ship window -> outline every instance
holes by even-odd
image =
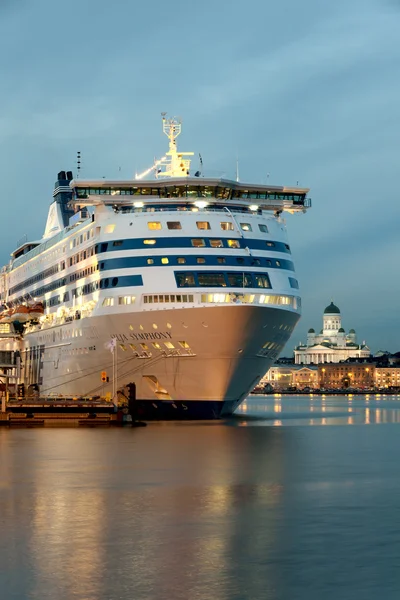
[[[281,265],[280,261],[276,260],[275,263],[276,261],[276,266],[279,267],[281,267]]]
[[[210,230],[211,228],[210,223],[206,221],[197,221],[196,224],[197,224],[197,228],[203,230]]]
[[[159,343],[155,342],[152,342],[152,346],[156,349],[161,351],[162,349]]]
[[[227,240],[229,248],[240,248],[240,244],[238,240]]]
[[[245,260],[244,262],[244,258],[240,257],[237,257],[236,260],[237,263],[240,264],[244,264]]]
[[[202,264],[206,263],[206,262],[205,258],[201,257],[199,257],[197,258],[197,262],[198,264]]]
[[[252,231],[252,228],[250,224],[246,223],[240,223],[240,226],[243,231]]]
[[[182,257],[178,257],[177,259],[177,263],[180,264],[185,264],[186,262],[186,258]]]
[[[154,264],[154,259],[150,258],[147,259],[147,264]]]
[[[118,282],[118,278],[116,277],[114,277],[111,282],[111,284],[113,287],[117,286]]]
[[[298,281],[295,278],[289,277],[289,282],[291,287],[294,288],[298,289],[299,287]]]
[[[224,274],[215,272],[216,273],[198,273],[198,278],[199,286],[204,287],[226,287],[226,283],[225,281]]]
[[[115,229],[116,225],[114,224],[107,224],[104,229],[105,233],[113,233]]]
[[[200,238],[196,238],[191,240],[192,246],[197,247],[205,247],[205,240]]]
[[[118,301],[119,305],[129,305],[134,303],[136,298],[135,296],[122,296],[124,297],[119,297]]]
[[[275,243],[273,242],[266,242],[266,245],[269,247],[275,247]]]
[[[169,263],[169,259],[165,257],[161,258],[161,263],[163,264],[167,264]]]
[[[180,222],[173,221],[175,222],[167,222],[167,225],[168,229],[173,230],[183,229]]]
[[[218,256],[217,261],[220,264],[224,264],[226,263],[226,259],[223,257],[219,257]]]
[[[284,244],[285,248],[289,251],[287,252],[290,252],[290,246],[288,244]]]
[[[105,297],[103,301],[102,306],[113,306],[114,304],[114,298],[112,297]]]
[[[123,241],[121,240],[117,240],[113,242],[113,246],[115,247],[117,246],[121,246],[123,245]]]
[[[234,227],[232,222],[221,222],[220,225],[222,230],[226,231],[229,230],[234,230]]]
[[[150,349],[148,347],[145,343],[141,343],[140,345],[142,349],[146,351]]]
[[[156,240],[154,239],[147,239],[143,240],[143,242],[145,245],[152,245],[156,244]]]
[[[238,273],[229,273],[227,274],[229,286],[232,287],[253,287],[251,273],[236,272]]]
[[[177,295],[176,298],[176,302],[182,302],[182,297],[181,295]]]
[[[176,347],[170,342],[164,342],[164,345],[169,349],[173,349]]]
[[[179,345],[180,344],[182,348],[189,349],[190,349],[190,348],[189,344],[185,341],[179,341]]]
[[[262,275],[258,274],[254,274],[254,276],[256,287],[267,288],[271,288],[271,286],[269,278],[267,274]]]
[[[209,240],[211,248],[219,248],[223,247],[223,243],[222,240],[216,239],[211,239]]]
[[[179,273],[175,273],[176,280],[178,287],[187,287],[196,286],[195,282],[194,275],[193,273],[183,272],[177,272]]]
[[[161,230],[162,226],[161,227],[161,222],[148,222],[148,229],[151,230]]]
[[[271,260],[267,259],[266,262],[267,266],[272,266],[272,264]]]

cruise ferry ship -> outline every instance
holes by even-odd
[[[304,213],[311,205],[308,189],[244,183],[220,178],[206,178],[199,172],[191,175],[191,153],[179,152],[176,146],[182,123],[163,114],[162,127],[169,141],[169,150],[147,172],[129,181],[73,179],[72,171],[59,172],[42,239],[23,243],[12,254],[11,262],[1,271],[0,349],[18,351],[17,383],[24,384],[27,393],[48,397],[101,397],[117,403],[131,382],[135,384],[139,414],[148,419],[209,419],[231,414],[259,381],[286,344],[301,314],[301,300],[283,213]]]

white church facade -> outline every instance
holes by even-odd
[[[307,343],[297,346],[294,352],[296,364],[304,364],[309,365],[313,364],[336,363],[347,360],[349,358],[366,358],[370,356],[370,348],[364,343],[358,344],[355,330],[351,329],[346,333],[342,325],[340,309],[333,302],[325,308],[323,316],[323,327],[318,335],[314,329],[309,329],[307,337]]]

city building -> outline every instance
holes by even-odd
[[[325,309],[323,315],[323,326],[318,335],[313,328],[309,329],[306,344],[301,343],[296,347],[294,352],[296,364],[315,365],[329,363],[338,363],[346,360],[350,358],[366,358],[370,356],[370,350],[366,343],[358,344],[355,330],[351,328],[347,334],[342,326],[342,320],[340,310],[332,301]]]
[[[400,367],[376,367],[375,372],[375,383],[377,388],[382,389],[391,388],[393,387],[400,388]]]
[[[375,374],[376,368],[374,364],[365,362],[359,363],[352,362],[342,363],[333,364],[324,364],[318,366],[318,377],[320,389],[345,389],[349,388],[364,389],[372,389],[376,386],[375,379]]]
[[[307,366],[296,365],[274,364],[262,379],[260,383],[261,385],[265,385],[269,384],[275,390],[279,391],[294,387],[300,390],[305,388],[316,389],[319,387],[318,376],[318,367],[313,365]]]

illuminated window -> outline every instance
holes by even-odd
[[[146,245],[152,245],[156,244],[156,240],[154,239],[146,239],[142,242]]]
[[[189,349],[190,349],[190,348],[189,344],[185,341],[179,341],[179,345],[180,344],[182,348]]]
[[[223,247],[223,243],[222,240],[216,239],[211,239],[209,240],[211,248],[221,248]]]
[[[198,221],[197,223],[196,221],[197,227],[198,229],[205,230],[210,230],[211,228],[210,223],[205,221]]]
[[[147,259],[147,264],[151,265],[154,264],[154,259],[150,258]]]
[[[172,222],[167,222],[167,225],[168,229],[173,230],[178,230],[182,229],[181,223],[179,222],[175,222],[176,221]]]
[[[229,248],[240,248],[240,245],[239,240],[233,240],[229,239],[231,240],[227,240]]]
[[[201,257],[199,257],[197,258],[197,262],[198,264],[202,264],[206,263],[206,262],[205,258]]]
[[[148,222],[148,229],[151,230],[161,230],[162,226],[161,227],[161,222]]]
[[[114,304],[114,298],[112,297],[105,297],[103,301],[102,306],[113,306]]]
[[[205,247],[206,245],[205,241],[204,239],[196,238],[194,239],[192,239],[191,242],[192,246],[197,247]]]
[[[224,264],[226,263],[226,259],[223,257],[219,257],[218,256],[217,261],[220,264]]]
[[[246,223],[240,223],[240,226],[243,231],[252,231],[252,228],[250,224]]]
[[[196,285],[193,273],[179,272],[175,274],[178,287],[191,287]]]
[[[266,245],[269,247],[275,247],[275,243],[273,242],[266,242]]]
[[[186,262],[186,258],[182,257],[178,257],[177,259],[177,263],[180,264],[185,264]]]
[[[164,256],[161,260],[162,265],[163,264],[167,264],[169,263],[169,259],[165,257]]]
[[[229,230],[234,230],[234,226],[232,222],[221,222],[220,225],[222,230],[226,231]]]
[[[136,347],[135,345],[130,343],[129,346],[131,349],[131,350],[136,352]]]
[[[159,343],[153,342],[152,341],[152,346],[156,349],[162,351],[162,349]]]
[[[157,324],[153,323],[153,325],[152,325],[154,329],[158,329],[158,328]]]
[[[119,297],[118,300],[119,305],[129,305],[134,303],[136,298],[135,296],[122,296],[124,297]]]
[[[104,229],[105,233],[113,233],[115,229],[116,225],[114,224],[107,224]]]
[[[145,343],[141,343],[140,345],[143,350],[148,351],[149,349],[149,348]]]
[[[164,342],[164,345],[169,349],[173,349],[176,347],[170,342]]]

